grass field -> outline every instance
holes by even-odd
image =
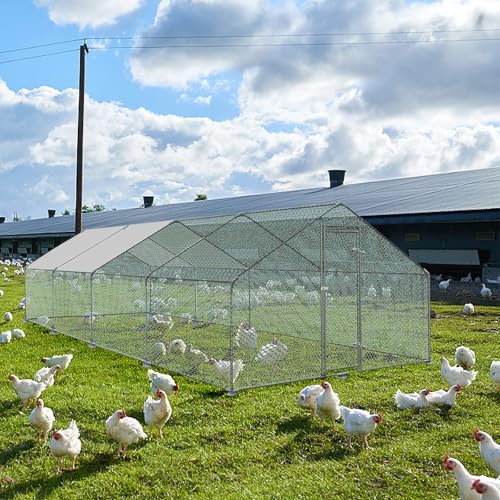
[[[173,416],[166,426],[162,440],[155,437],[132,448],[126,460],[117,458],[115,444],[105,436],[104,420],[119,407],[143,422],[142,405],[150,390],[145,370],[139,362],[101,349],[89,349],[85,343],[60,335],[52,336],[42,327],[22,323],[22,311],[14,312],[14,321],[8,325],[0,322],[0,330],[23,327],[28,337],[0,346],[0,498],[238,498],[343,498],[364,499],[407,498],[459,498],[453,476],[440,465],[445,452],[461,460],[472,473],[489,475],[471,433],[479,426],[500,442],[500,396],[487,375],[491,360],[500,358],[500,306],[483,306],[475,317],[463,318],[460,306],[432,304],[439,317],[432,321],[432,364],[407,366],[351,375],[346,380],[330,379],[343,404],[381,412],[384,420],[369,440],[373,449],[366,450],[356,441],[354,450],[346,450],[346,436],[340,423],[321,426],[318,419],[311,419],[296,406],[296,396],[304,384],[298,383],[246,391],[233,398],[214,388],[181,376],[175,377],[181,390],[171,397]],[[81,431],[82,449],[76,471],[66,471],[58,476],[53,471],[56,462],[50,455],[48,445],[37,444],[27,416],[19,413],[20,404],[7,379],[10,372],[29,379],[41,366],[39,357],[73,352],[74,359],[66,374],[44,393],[44,402],[55,411],[56,428],[65,428],[74,417]],[[439,372],[439,357],[445,354],[451,361],[456,345],[468,345],[476,351],[478,380],[459,395],[457,405],[447,414],[434,407],[417,413],[397,411],[392,396],[397,388],[407,392],[426,387],[433,390],[447,386]],[[14,311],[24,293],[22,280],[17,278],[1,285],[6,294],[0,298],[0,312]]]

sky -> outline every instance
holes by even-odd
[[[84,40],[89,48],[86,63],[83,202],[88,205],[100,204],[109,209],[139,207],[144,195],[155,195],[155,205],[193,200],[199,192],[215,198],[305,188],[328,186],[328,169],[346,169],[346,183],[350,183],[500,166],[500,3],[496,0],[99,0],[22,0],[3,3],[0,24],[0,213],[9,222],[15,213],[22,219],[46,217],[49,209],[74,211],[79,67],[79,48]]]

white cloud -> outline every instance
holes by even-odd
[[[136,50],[130,60],[132,76],[142,84],[185,89],[219,79],[232,72],[242,76],[238,102],[242,114],[258,120],[316,124],[330,121],[336,112],[343,111],[340,119],[384,121],[388,119],[399,126],[428,122],[445,126],[472,125],[479,120],[494,120],[498,113],[496,82],[500,80],[500,65],[496,64],[498,52],[496,42],[422,43],[375,45],[262,47],[258,44],[345,42],[364,42],[456,39],[497,37],[495,32],[456,32],[452,31],[496,28],[500,23],[500,3],[489,0],[443,0],[432,2],[409,2],[402,0],[356,0],[349,2],[334,2],[330,0],[312,0],[272,3],[261,1],[168,0],[160,2],[155,22],[145,33],[151,37],[175,33],[215,35],[219,34],[256,35],[256,38],[210,38],[178,41],[184,45],[191,43],[196,45],[249,44],[253,46],[226,48],[186,48],[158,50]],[[390,33],[395,35],[357,35],[330,37],[296,36],[305,33],[343,33],[347,32]],[[433,34],[417,32],[435,30]],[[397,32],[411,32],[408,36]],[[276,37],[287,33],[290,37]]]
[[[77,24],[82,29],[86,27],[90,27],[95,28],[101,26],[115,24],[120,17],[127,15],[137,10],[141,5],[144,0],[79,0],[75,1],[61,0],[33,0],[36,5],[47,9],[51,21],[58,25]]]
[[[197,96],[194,100],[193,102],[196,104],[205,105],[210,105],[212,97],[213,96]]]
[[[207,193],[210,199],[238,194],[248,194],[254,190],[241,179],[259,179],[259,189],[281,190],[308,187],[328,186],[327,170],[334,168],[347,169],[347,183],[386,178],[459,170],[483,168],[500,165],[500,128],[490,124],[478,122],[468,125],[443,126],[439,121],[412,126],[403,126],[393,119],[362,120],[366,113],[359,92],[345,92],[334,99],[302,126],[274,131],[256,118],[245,114],[230,120],[216,121],[209,118],[190,118],[154,113],[143,108],[131,109],[117,103],[99,102],[87,97],[84,142],[84,202],[91,205],[99,203],[109,208],[121,208],[141,205],[144,192],[154,194],[156,204],[193,200],[197,193]],[[0,123],[0,170],[2,178],[0,213],[11,213],[14,208],[24,216],[45,216],[45,208],[54,208],[59,212],[74,205],[77,91],[70,89],[62,91],[46,87],[13,91],[0,81],[0,115],[5,118]],[[345,119],[356,108],[359,119]]]

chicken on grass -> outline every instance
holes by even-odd
[[[319,383],[314,385],[307,386],[300,391],[297,401],[298,406],[304,409],[311,411],[311,416],[314,416],[316,413],[317,403],[317,399],[320,394],[325,390]]]
[[[80,434],[75,420],[72,420],[68,428],[66,429],[56,431],[53,435],[50,441],[50,449],[53,456],[57,458],[57,464],[56,471],[57,473],[61,472],[62,459],[65,457],[70,457],[72,461],[71,471],[76,468],[76,460],[81,451],[81,447]]]
[[[13,389],[21,400],[23,404],[21,409],[24,410],[28,405],[30,400],[39,398],[42,393],[47,387],[43,382],[37,382],[33,380],[29,379],[19,379],[15,374],[9,374],[8,378],[11,382],[12,387]]]
[[[348,408],[344,406],[340,406],[340,412],[344,422],[344,429],[348,437],[348,447],[352,449],[352,436],[358,436],[362,437],[366,448],[369,448],[367,439],[369,434],[371,434],[382,420],[382,416],[379,414],[371,414],[367,411],[359,409]]]
[[[59,365],[55,365],[49,368],[45,366],[36,372],[33,378],[36,382],[42,382],[48,387],[53,386],[55,381],[55,375],[61,367]]]
[[[271,367],[272,374],[275,374],[280,362],[284,360],[287,356],[288,352],[288,346],[279,340],[278,338],[274,337],[270,343],[262,346],[254,360],[259,364],[266,366]]]
[[[216,377],[221,380],[227,385],[231,385],[231,383],[235,383],[239,375],[245,366],[245,365],[241,359],[233,360],[235,361],[223,360],[217,360],[213,358],[208,359],[208,363],[213,369]],[[231,369],[232,371],[232,378],[231,375]]]
[[[500,481],[495,479],[487,478],[481,478],[475,480],[472,484],[472,488],[480,495],[481,500],[500,500]]]
[[[455,404],[457,395],[461,390],[461,386],[458,384],[452,386],[446,391],[442,389],[441,390],[433,391],[429,392],[427,399],[430,405],[441,405],[447,407],[451,407]]]
[[[157,372],[148,368],[147,375],[151,383],[151,392],[155,395],[158,389],[163,391],[167,394],[171,394],[179,390],[179,386],[175,381],[170,375]]]
[[[478,441],[480,449],[480,453],[483,459],[486,464],[496,475],[500,475],[500,444],[497,444],[489,434],[483,431],[476,429],[473,434],[476,441]]]
[[[427,389],[423,389],[418,392],[408,393],[403,393],[398,389],[394,396],[395,401],[398,408],[399,409],[403,410],[411,408],[416,409],[420,409],[429,406],[429,402],[427,397],[431,392]]]
[[[492,361],[490,368],[490,375],[491,379],[497,386],[497,390],[500,391],[500,361]]]
[[[471,349],[464,346],[460,346],[456,348],[455,354],[455,358],[456,364],[466,370],[470,370],[474,365],[476,360],[475,357],[475,352]]]
[[[34,429],[38,431],[37,439],[42,439],[46,441],[48,433],[52,428],[55,418],[53,412],[50,408],[44,406],[44,403],[42,399],[37,399],[35,407],[31,412],[29,416],[29,420],[31,425]]]
[[[451,367],[448,360],[444,356],[441,359],[441,373],[443,377],[449,385],[453,385],[458,384],[463,388],[468,387],[475,379],[477,375],[478,371],[469,371],[457,366]]]
[[[59,364],[59,370],[62,374],[62,372],[67,369],[73,358],[73,354],[66,354],[62,355],[56,355],[51,357],[47,357],[41,358],[41,362],[45,364],[46,367],[52,367]]]
[[[447,470],[454,473],[459,490],[460,498],[463,500],[479,500],[480,496],[472,487],[473,482],[481,477],[471,474],[459,460],[451,457],[449,455],[445,455],[442,463]]]
[[[321,387],[323,388],[323,392],[317,396],[316,405],[316,413],[320,418],[322,422],[325,417],[329,417],[333,421],[337,420],[341,417],[340,410],[340,401],[337,393],[334,392],[330,383],[325,381],[321,383]]]
[[[119,443],[118,452],[119,456],[125,457],[128,446],[137,442],[147,437],[139,421],[131,417],[127,417],[125,411],[120,409],[116,411],[107,419],[105,424],[107,435]]]
[[[163,437],[162,429],[165,424],[170,418],[172,414],[172,409],[166,393],[162,390],[158,389],[155,394],[160,399],[155,400],[149,396],[146,400],[143,408],[145,424],[149,426],[154,426],[158,428],[160,438]]]

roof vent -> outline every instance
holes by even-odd
[[[144,208],[151,207],[153,204],[154,200],[154,196],[143,196]]]
[[[48,209],[48,218],[52,218],[55,217],[56,211],[57,210],[52,209]]]
[[[328,170],[330,183],[330,188],[334,188],[343,185],[346,171],[344,170]]]
[[[1,224],[5,222],[5,217],[0,217],[0,224]]]

